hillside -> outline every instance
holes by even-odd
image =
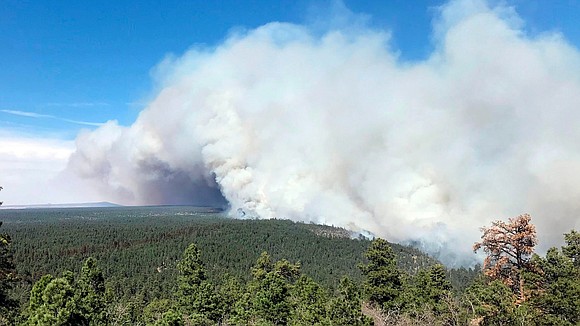
[[[0,279],[0,325],[110,325],[372,325],[460,325],[483,319],[483,324],[576,325],[580,320],[577,299],[580,293],[578,257],[580,235],[574,230],[564,235],[566,246],[552,249],[544,257],[528,254],[522,255],[523,267],[509,267],[515,273],[496,278],[488,264],[483,271],[465,268],[449,271],[442,265],[415,249],[389,243],[382,239],[369,240],[361,236],[355,238],[346,230],[329,226],[300,223],[284,220],[233,220],[217,209],[186,207],[118,207],[114,208],[90,208],[5,210],[0,213],[0,222],[6,225],[0,234],[0,262],[3,269]],[[521,243],[513,242],[521,252],[532,252],[536,237],[530,215],[525,214],[504,222],[497,220],[479,245],[494,249],[499,235],[518,226],[519,230],[510,240],[525,239]]]
[[[363,238],[352,238],[347,230],[334,227],[291,222],[287,220],[237,220],[228,218],[219,210],[191,207],[118,207],[113,208],[86,208],[7,210],[0,211],[0,220],[4,222],[3,230],[12,236],[14,244],[14,258],[19,273],[30,284],[46,273],[56,275],[65,270],[79,271],[81,261],[90,256],[97,258],[108,280],[120,296],[132,296],[139,293],[147,297],[164,297],[170,294],[166,289],[172,286],[176,274],[175,265],[187,246],[194,241],[201,249],[202,259],[206,262],[210,278],[217,279],[229,273],[246,281],[250,276],[250,269],[262,251],[267,251],[275,259],[285,258],[292,262],[300,262],[303,272],[327,287],[335,287],[341,276],[346,275],[360,281],[361,275],[357,265],[362,262],[362,254],[371,242]],[[393,244],[393,249],[397,253],[400,268],[412,272],[437,262],[415,249]]]

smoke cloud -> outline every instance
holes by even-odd
[[[127,204],[182,204],[229,205],[231,214],[262,218],[284,218],[337,225],[356,231],[367,230],[390,241],[418,243],[451,265],[464,259],[473,242],[479,239],[479,226],[527,212],[533,216],[543,249],[558,244],[564,232],[580,227],[578,216],[580,205],[580,52],[555,32],[530,37],[514,10],[505,6],[493,7],[482,0],[453,1],[440,8],[434,23],[435,50],[427,59],[417,62],[401,61],[396,50],[389,47],[389,32],[359,25],[354,29],[334,26],[322,34],[300,24],[272,23],[231,37],[213,49],[193,49],[179,57],[166,58],[154,71],[160,82],[159,92],[131,127],[120,126],[114,120],[93,131],[81,132],[76,141],[76,151],[70,158],[68,169],[117,202]]]

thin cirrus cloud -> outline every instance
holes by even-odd
[[[54,102],[50,102],[52,103],[47,103],[43,106],[50,107],[100,107],[109,106],[109,103],[105,102],[76,102],[68,103]]]
[[[62,121],[75,124],[98,127],[103,125],[103,123],[92,122],[75,120],[71,119],[63,118],[51,115],[43,114],[32,112],[16,110],[0,110],[0,112],[12,115],[32,118],[43,119],[50,119]]]

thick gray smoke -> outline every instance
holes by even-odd
[[[542,248],[557,244],[563,232],[580,227],[580,126],[580,53],[557,33],[529,37],[522,29],[522,22],[511,8],[490,6],[482,1],[454,1],[442,7],[434,25],[435,52],[422,62],[403,62],[389,46],[389,33],[371,28],[334,28],[321,35],[302,25],[274,23],[231,37],[215,49],[193,49],[179,58],[167,59],[156,69],[163,78],[159,93],[129,128],[110,122],[96,130],[78,135],[77,147],[67,169],[91,181],[113,201],[130,204],[185,203],[220,205],[228,202],[233,216],[240,212],[259,218],[284,218],[337,225],[354,230],[368,230],[393,242],[417,241],[431,252],[439,252],[444,260],[453,264],[455,253],[461,259],[479,237],[478,227],[529,211],[538,227]]]

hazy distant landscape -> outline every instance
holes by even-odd
[[[0,206],[0,209],[31,209],[54,208],[79,208],[83,207],[85,208],[108,207],[117,207],[122,206],[113,203],[105,202],[91,202],[87,203],[71,203],[49,204],[51,203],[45,204],[39,204],[17,205],[4,205]]]

